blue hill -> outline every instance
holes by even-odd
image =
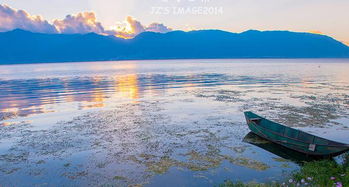
[[[120,60],[145,59],[183,59],[224,58],[349,58],[349,47],[339,42],[328,36],[308,33],[300,33],[285,31],[266,31],[264,32],[252,30],[237,34],[218,30],[206,30],[186,32],[180,31],[169,32],[165,34],[148,32],[143,33],[132,39],[127,40],[118,38],[113,36],[104,36],[93,33],[85,34],[46,34],[34,33],[17,29],[12,31],[0,33],[0,63],[5,64],[19,63],[52,62],[89,61]]]

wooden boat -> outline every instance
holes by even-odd
[[[255,114],[251,112],[245,112],[245,117],[248,125],[251,131],[261,137],[283,146],[290,149],[312,156],[328,156],[330,157],[339,155],[349,150],[349,145],[329,140],[295,129],[276,123]]]

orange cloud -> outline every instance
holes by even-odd
[[[139,34],[143,32],[151,32],[166,33],[172,31],[172,29],[162,24],[158,23],[153,23],[148,26],[145,26],[141,24],[141,23],[130,16],[129,15],[123,23],[119,23],[118,25],[111,28],[108,32],[119,37],[126,38],[132,38]]]
[[[316,34],[324,35],[323,34],[322,32],[317,30],[312,30],[314,31],[309,31],[309,33]]]

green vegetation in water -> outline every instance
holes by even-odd
[[[235,183],[230,181],[227,181],[223,184],[219,185],[219,187],[281,187],[282,185],[277,183],[273,183],[267,184],[251,182],[250,183],[236,182]]]
[[[249,158],[239,157],[233,157],[229,155],[221,155],[218,150],[208,145],[210,151],[202,153],[193,150],[183,155],[187,157],[187,161],[180,161],[167,156],[158,157],[154,155],[146,154],[140,154],[138,157],[134,156],[130,156],[128,159],[136,163],[146,166],[148,171],[150,171],[156,174],[163,174],[167,172],[171,167],[183,168],[188,169],[192,171],[206,171],[210,169],[219,167],[222,161],[226,160],[233,164],[253,169],[260,171],[263,171],[271,167],[266,164]]]
[[[116,176],[112,178],[115,180],[127,180],[127,178],[122,176]]]
[[[345,186],[349,186],[349,153],[343,155],[343,163],[339,164],[332,160],[325,160],[310,162],[305,163],[303,167],[293,175],[296,182],[303,183],[307,179],[311,179],[311,185],[316,186],[335,186],[340,187]]]
[[[281,166],[281,168],[291,168],[291,166],[289,164],[285,163],[284,162]]]
[[[304,164],[299,170],[292,174],[292,178],[282,183],[271,183],[267,184],[259,183],[253,183],[255,182],[247,183],[227,181],[223,184],[219,185],[221,187],[277,187],[286,186],[290,187],[301,186],[330,187],[342,187],[349,186],[349,153],[343,155],[343,163],[339,164],[333,160],[323,160],[308,162],[304,163]]]
[[[231,163],[237,165],[246,167],[260,171],[262,171],[266,170],[270,168],[267,164],[254,160],[248,158],[240,157],[234,158],[227,156],[223,157]]]
[[[290,160],[286,159],[279,157],[281,158],[273,158],[274,161],[279,162],[290,162]]]
[[[166,173],[169,169],[171,167],[177,164],[178,163],[174,160],[169,158],[170,157],[165,156],[161,158],[160,161],[156,162],[148,162],[147,165],[148,169],[153,172],[158,174],[162,174]]]

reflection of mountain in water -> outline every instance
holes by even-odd
[[[308,161],[312,161],[321,159],[323,157],[319,157],[309,156],[305,154],[295,151],[269,141],[251,132],[244,137],[243,141],[259,147],[280,157],[285,159],[290,160],[299,164],[303,164],[303,162]]]

